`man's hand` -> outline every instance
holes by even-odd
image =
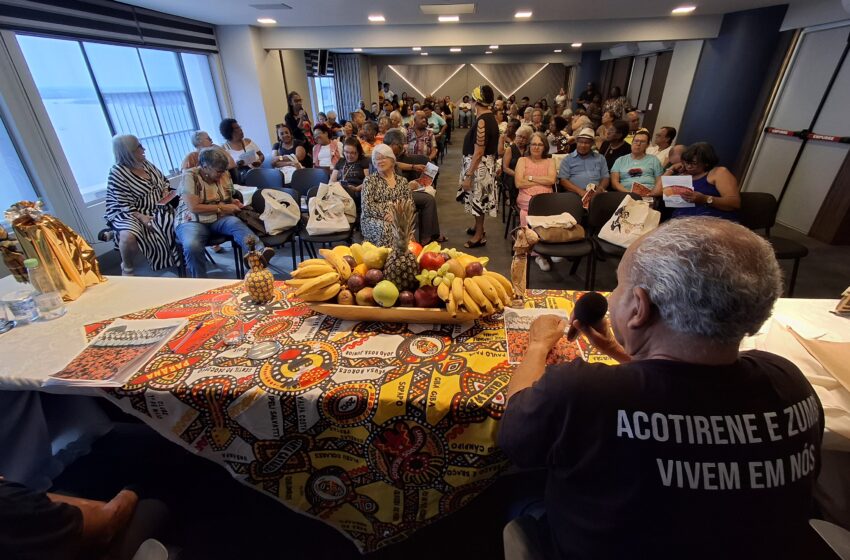
[[[570,319],[570,327],[567,333],[567,338],[571,341],[575,339],[579,333],[583,334],[591,344],[607,355],[622,363],[630,361],[630,357],[625,350],[617,341],[614,337],[608,319],[606,318],[601,319],[598,323],[592,326],[583,324],[572,315]]]
[[[413,170],[419,173],[423,173],[426,168],[427,167],[423,164],[413,164],[412,167]]]
[[[537,346],[538,348],[545,349],[547,353],[553,348],[563,336],[568,324],[566,320],[561,317],[554,315],[543,315],[533,321],[530,328],[529,333],[530,346]]]

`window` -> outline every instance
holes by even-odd
[[[38,197],[17,151],[10,137],[4,122],[0,119],[0,177],[4,177],[3,187],[0,191],[0,209],[4,210],[10,207],[13,203],[23,200],[35,201]],[[0,221],[3,221],[1,215]]]
[[[336,112],[336,103],[334,89],[334,78],[330,77],[318,77],[313,78],[318,110],[326,114],[330,111]]]
[[[191,143],[191,134],[200,128],[214,133],[221,118],[207,55],[19,35],[19,43],[84,200],[90,202],[104,197],[109,169],[114,162],[111,145],[112,134],[134,134],[145,147],[147,159],[168,176],[176,174],[185,155],[194,149]]]

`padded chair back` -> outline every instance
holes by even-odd
[[[777,200],[771,193],[747,192],[740,192],[741,204],[739,213],[741,224],[750,229],[755,230],[764,229],[767,236],[774,225],[777,209]]]
[[[284,176],[279,170],[270,168],[254,168],[245,173],[243,177],[244,185],[256,187],[281,189],[284,185]]]
[[[590,203],[588,211],[588,228],[594,233],[601,229],[612,215],[628,193],[624,193],[619,191],[607,191],[598,194],[593,197]]]
[[[329,181],[329,176],[328,172],[322,169],[312,168],[307,168],[303,169],[297,169],[294,173],[291,182],[286,186],[297,191],[303,195],[308,194],[311,189]]]
[[[528,214],[538,216],[556,215],[566,212],[573,216],[577,222],[581,222],[584,212],[581,199],[576,193],[569,192],[567,193],[556,193],[540,194],[531,198],[529,205]]]
[[[255,191],[252,197],[251,205],[254,210],[260,214],[264,213],[265,207],[265,199],[261,194],[263,189],[261,188]],[[289,188],[274,189],[279,190],[288,194],[298,203],[300,202],[300,194],[293,189]],[[276,169],[275,171],[279,173]]]

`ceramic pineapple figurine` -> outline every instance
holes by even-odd
[[[391,230],[393,242],[392,251],[386,261],[384,268],[384,277],[391,282],[401,291],[407,290],[414,291],[419,285],[416,276],[418,272],[418,265],[416,257],[407,247],[412,237],[415,217],[415,207],[411,199],[404,199],[393,203],[392,210]]]
[[[250,270],[246,275],[244,282],[245,287],[255,304],[262,305],[271,302],[274,298],[274,278],[272,273],[266,268],[274,252],[271,248],[266,248],[261,252],[254,249],[258,239],[252,236],[248,236],[244,241],[249,249],[248,253],[244,255],[244,259]]]

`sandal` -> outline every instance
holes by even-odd
[[[464,245],[465,248],[475,248],[482,247],[486,245],[487,241],[485,238],[481,238],[478,242],[467,241]]]

